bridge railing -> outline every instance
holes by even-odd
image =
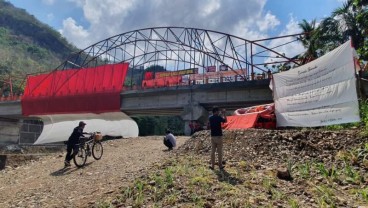
[[[188,80],[187,82],[173,83],[166,83],[158,85],[150,86],[139,85],[127,86],[123,86],[122,90],[124,91],[137,90],[154,89],[158,88],[173,87],[187,86],[194,85],[208,85],[216,83],[220,83],[227,82],[220,79],[218,80],[220,81],[211,83],[207,80],[200,80],[204,82],[198,82],[199,80]],[[0,98],[0,102],[6,102],[19,101],[22,99],[22,95],[11,95],[7,96],[1,96]],[[250,80],[259,80],[270,79],[272,76],[272,74],[256,74],[248,77],[245,81]],[[235,80],[231,82],[242,82],[245,80],[239,81],[240,80]]]
[[[245,80],[243,79],[241,80],[235,79],[231,81],[225,80],[221,78],[217,78],[219,79],[215,81],[209,79],[199,80],[188,80],[184,82],[180,81],[176,83],[165,82],[161,83],[156,83],[154,79],[150,80],[151,81],[149,85],[148,85],[143,81],[141,85],[123,86],[123,91],[138,90],[153,89],[169,87],[179,87],[183,86],[200,85],[209,85],[217,83],[240,82],[255,80],[261,80],[270,79],[272,78],[272,74],[253,74],[255,75],[247,76]]]
[[[22,97],[22,95],[13,95],[11,96],[1,96],[0,98],[0,102],[4,102],[15,101],[20,101]]]

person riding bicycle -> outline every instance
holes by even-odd
[[[72,133],[67,142],[67,152],[64,163],[65,167],[66,167],[70,166],[70,162],[73,157],[78,153],[78,148],[79,148],[78,144],[80,143],[80,138],[83,137],[84,134],[89,134],[85,132],[83,132],[84,126],[85,128],[86,123],[82,121],[80,121],[78,126],[74,128],[73,132]]]

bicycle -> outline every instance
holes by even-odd
[[[100,160],[103,154],[103,147],[101,142],[102,136],[101,134],[97,132],[93,132],[92,134],[91,132],[89,137],[81,137],[80,140],[78,152],[75,156],[74,154],[73,160],[74,164],[79,168],[84,166],[86,164],[87,158],[87,157],[92,155],[92,157],[96,160]]]

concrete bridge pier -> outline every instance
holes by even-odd
[[[181,118],[184,120],[185,124],[184,131],[185,135],[189,136],[191,132],[189,125],[191,121],[196,120],[200,122],[200,123],[204,123],[207,122],[208,118],[208,111],[198,103],[191,103],[185,106],[184,105],[183,111],[181,115]]]
[[[21,122],[20,121],[19,119],[15,118],[0,118],[0,146],[4,145],[17,144],[19,143]]]
[[[24,118],[19,116],[10,118],[0,117],[0,146],[15,145],[30,145],[34,143],[37,139],[41,133],[43,128],[43,122],[36,118]]]

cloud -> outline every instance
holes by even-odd
[[[48,15],[47,13],[47,19],[48,21],[52,21],[54,18],[54,14],[53,13],[49,13]]]
[[[47,5],[53,5],[55,2],[55,0],[42,0],[42,4],[43,3]]]
[[[106,0],[102,2],[99,0],[67,0],[74,3],[83,10],[84,18],[89,25],[84,28],[74,20],[69,18],[64,21],[62,33],[69,41],[82,48],[109,37],[136,29],[160,26],[169,26],[192,27],[207,29],[233,34],[249,40],[262,38],[267,36],[266,31],[280,25],[280,21],[270,12],[265,13],[263,11],[266,0],[249,0],[245,2],[244,0],[174,0],[125,0],[123,4],[122,1],[110,0]],[[82,36],[85,40],[81,41]]]
[[[205,5],[203,5],[203,12],[200,14],[203,16],[207,16],[212,14],[219,10],[221,8],[221,4],[220,0],[215,0]]]
[[[80,47],[80,48],[84,48],[90,45],[90,41],[88,39],[91,35],[81,26],[77,25],[76,21],[72,18],[70,17],[63,21],[63,29],[59,31],[63,36],[68,37],[73,37],[72,42],[74,44]]]
[[[261,31],[254,29],[254,25],[249,25],[247,22],[241,21],[239,23],[235,25],[233,32],[229,34],[231,34],[236,35],[245,39],[250,40],[254,40],[266,38],[268,36],[266,33],[262,33]]]
[[[70,2],[74,3],[78,6],[81,7],[85,4],[87,0],[67,0]]]
[[[276,51],[282,54],[285,54],[286,57],[293,57],[304,52],[305,50],[304,46],[298,41],[294,41],[296,40],[296,36],[294,37],[289,37],[277,39],[272,40],[268,45],[269,48],[275,48],[275,52]],[[298,34],[302,32],[298,24],[299,22],[294,18],[292,14],[290,14],[290,19],[288,23],[285,27],[279,34],[278,36],[283,36],[287,35]],[[286,59],[280,58],[268,58],[264,61],[266,62],[272,62],[276,61],[285,60]],[[273,57],[278,56],[274,53],[269,53],[269,55]]]
[[[258,28],[259,26],[260,31],[267,31],[268,29],[272,29],[279,25],[280,23],[280,22],[275,15],[273,15],[269,12],[267,12],[267,13],[264,18],[263,18],[258,21],[257,22]]]

